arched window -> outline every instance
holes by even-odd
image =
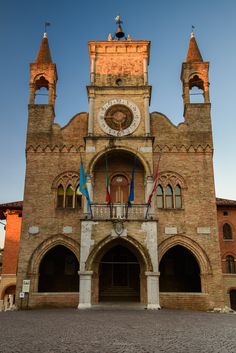
[[[175,188],[175,208],[181,208],[182,206],[182,202],[181,189],[179,185],[178,184]]]
[[[64,206],[64,189],[62,185],[60,185],[57,190],[57,207],[59,208],[63,208]]]
[[[200,76],[195,75],[195,76],[191,78],[189,82],[189,86],[190,92],[189,91],[190,97],[190,103],[204,103],[204,90],[203,81],[198,77]]]
[[[71,185],[69,185],[66,190],[66,208],[73,208],[73,199],[74,191]]]
[[[226,258],[226,267],[227,273],[235,273],[235,266],[234,257],[232,255],[228,255]]]
[[[42,76],[40,78],[36,80],[35,85],[35,104],[48,104],[48,96],[49,82],[44,78],[46,77]]]
[[[157,188],[157,207],[159,208],[163,208],[164,206],[163,189],[161,185],[158,185]]]
[[[173,208],[173,191],[170,185],[169,184],[166,188],[165,193],[165,207],[168,208]]]
[[[226,222],[223,226],[223,237],[225,240],[229,240],[232,239],[232,230],[231,226],[227,223]]]
[[[78,185],[76,190],[75,205],[76,208],[81,208],[82,206],[82,194],[79,189],[79,185]]]

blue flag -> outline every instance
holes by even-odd
[[[85,196],[89,205],[91,204],[91,203],[88,190],[86,181],[86,177],[82,161],[80,163],[80,185],[79,189],[81,193]]]
[[[132,176],[130,186],[130,191],[128,199],[128,206],[131,206],[131,202],[134,201],[134,175],[136,167],[136,158],[135,156],[134,164],[132,172]]]

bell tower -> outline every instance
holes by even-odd
[[[29,116],[28,121],[28,126],[27,143],[30,143],[31,138],[35,140],[35,134],[42,133],[40,134],[50,133],[53,125],[55,114],[54,109],[55,105],[56,93],[57,73],[56,66],[52,61],[52,59],[46,32],[44,32],[42,42],[34,63],[30,64],[30,91],[28,111]],[[46,104],[38,104],[36,100],[38,93],[40,96],[40,91],[41,87],[46,89],[47,100]]]
[[[204,62],[196,41],[195,37],[192,31],[191,35],[186,61],[182,66],[182,70],[181,79],[183,83],[183,96],[184,104],[190,103],[190,91],[193,87],[197,87],[203,91],[204,103],[210,103],[209,92],[209,80],[208,76],[209,66],[209,62]]]
[[[192,131],[205,131],[209,132],[208,137],[209,137],[207,143],[212,145],[212,140],[211,113],[211,107],[209,93],[209,79],[208,75],[209,69],[209,62],[204,62],[197,44],[194,33],[192,31],[191,35],[186,60],[182,65],[181,79],[183,84],[183,92],[184,114],[185,119],[189,124],[189,129]],[[196,103],[191,102],[192,95],[191,88],[197,88],[202,92],[196,94],[203,95],[203,101]]]

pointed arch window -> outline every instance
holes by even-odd
[[[74,191],[71,185],[69,185],[66,190],[66,208],[73,208],[73,207],[74,201],[73,203],[74,195]]]
[[[164,206],[164,196],[163,189],[161,185],[158,185],[157,188],[157,207],[159,208],[163,208]]]
[[[181,192],[181,188],[178,184],[175,188],[175,208],[182,208],[182,199]]]
[[[226,222],[223,226],[223,239],[226,240],[231,240],[232,238],[232,230],[231,226],[227,223]]]
[[[62,185],[59,185],[58,189],[57,190],[57,207],[59,208],[63,208],[64,206],[64,189]]]
[[[167,185],[165,192],[165,204],[166,208],[173,208],[173,191],[171,186],[169,185]]]
[[[226,267],[227,273],[235,273],[235,264],[234,257],[232,255],[228,255],[226,258]]]

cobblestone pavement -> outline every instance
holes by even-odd
[[[202,352],[207,353],[216,352],[221,353],[236,352],[236,315],[232,314],[207,313],[201,312],[171,310],[151,311],[127,308],[126,309],[105,307],[89,310],[63,309],[53,309],[7,312],[0,313],[0,353],[36,353],[40,352],[49,353],[69,352],[90,353],[152,353],[156,352],[187,353],[193,353]]]

